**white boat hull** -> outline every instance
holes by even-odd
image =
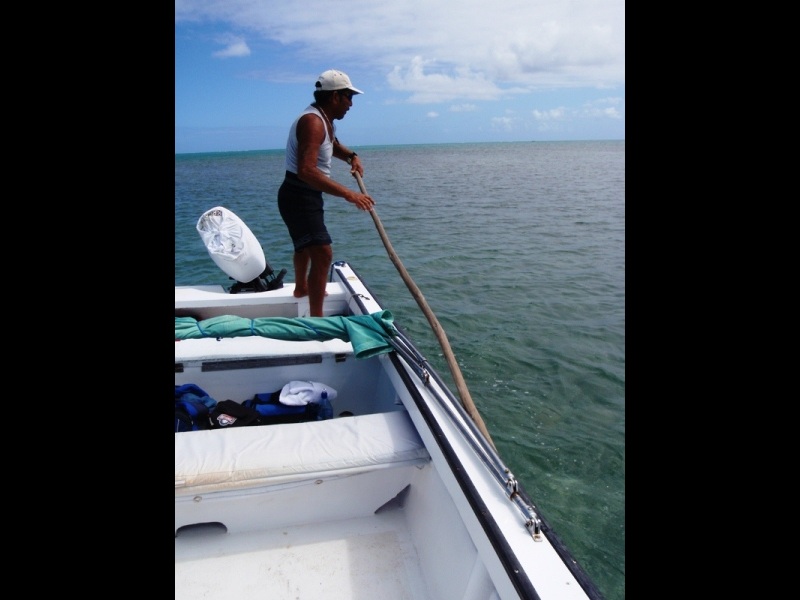
[[[176,384],[195,383],[217,399],[244,400],[294,380],[323,381],[338,391],[331,420],[232,429],[176,433],[175,598],[251,599],[443,599],[534,598],[566,600],[602,597],[531,505],[524,492],[432,369],[403,335],[395,351],[364,359],[355,358],[352,344],[340,339],[296,342],[259,337],[176,340]],[[192,315],[199,320],[231,314],[253,319],[268,317],[305,317],[308,313],[308,300],[293,298],[291,283],[280,290],[231,295],[213,286],[176,288],[176,316]],[[370,314],[385,310],[346,263],[336,263],[325,302],[325,315]]]

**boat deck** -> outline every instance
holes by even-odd
[[[294,298],[293,294],[295,287],[295,283],[286,283],[281,288],[265,292],[230,294],[220,285],[175,286],[175,316],[192,316],[200,320],[222,315],[231,314],[247,318],[272,317],[307,317],[310,313],[308,297]],[[326,285],[327,294],[323,307],[324,316],[333,316],[346,314],[347,310],[348,294],[341,284],[329,281]]]
[[[340,521],[284,527],[268,530],[235,533],[186,531],[175,539],[175,598],[251,599],[292,600],[313,598],[363,600],[424,600],[430,597],[424,588],[419,559],[410,538],[402,509],[388,507],[373,515]]]

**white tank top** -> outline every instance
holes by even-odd
[[[330,172],[333,153],[333,144],[329,135],[325,117],[313,106],[309,105],[293,123],[291,126],[286,146],[285,167],[287,171],[297,174],[298,143],[297,138],[297,124],[300,118],[306,114],[315,114],[323,121],[323,125],[325,129],[325,139],[320,147],[318,155],[317,166],[326,176],[330,177]]]

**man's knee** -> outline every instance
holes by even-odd
[[[308,247],[309,252],[311,256],[314,261],[330,262],[332,259],[332,249],[331,245],[317,245]]]

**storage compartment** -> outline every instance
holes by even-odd
[[[290,342],[267,338],[253,337],[249,338],[184,340],[175,342],[175,385],[192,383],[203,389],[217,402],[230,399],[240,403],[251,398],[256,394],[275,392],[291,381],[316,381],[330,386],[337,391],[337,397],[331,402],[334,418],[343,415],[362,415],[403,409],[384,370],[369,368],[369,359],[357,359],[353,353],[352,345],[341,340]],[[388,356],[380,356],[377,360],[388,360]]]

